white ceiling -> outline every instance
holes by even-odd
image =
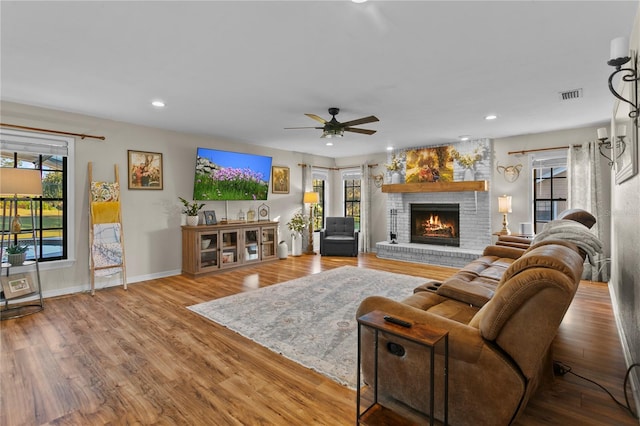
[[[229,140],[332,157],[340,157],[383,152],[389,144],[397,148],[453,142],[462,134],[477,138],[495,138],[599,124],[609,121],[614,100],[607,87],[610,40],[619,36],[629,36],[639,1],[382,1],[358,4],[342,1],[55,2],[1,2],[1,99],[155,127],[212,136]],[[283,128],[320,124],[303,115],[311,112],[329,120],[328,107],[340,107],[339,122],[376,114],[381,122],[358,126],[378,130],[374,136],[347,133],[331,147],[326,147],[318,129],[287,130]],[[562,102],[558,92],[582,88],[583,98]],[[168,105],[161,110],[149,106],[158,97]],[[483,120],[488,113],[497,113],[497,121]]]

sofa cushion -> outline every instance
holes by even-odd
[[[353,243],[354,237],[352,233],[351,235],[329,235],[324,237],[325,242],[326,241],[330,241],[339,243],[340,242],[344,242]]]
[[[512,263],[514,259],[492,256],[483,256],[468,264],[457,273],[443,282],[443,284],[437,289],[437,293],[442,296],[450,298],[478,307],[483,306],[493,295],[496,287],[505,271]]]

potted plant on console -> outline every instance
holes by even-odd
[[[288,229],[291,231],[292,241],[292,256],[300,256],[302,253],[302,233],[307,226],[309,221],[307,217],[300,211],[295,213],[287,224]]]
[[[187,220],[186,222],[188,226],[197,226],[199,221],[199,217],[198,212],[204,207],[204,203],[199,204],[196,202],[191,203],[181,197],[178,197],[183,204],[184,208],[183,213],[187,215]]]
[[[13,266],[19,266],[23,264],[26,258],[26,253],[28,249],[27,245],[14,244],[16,245],[10,245],[7,249],[7,259],[9,263]]]

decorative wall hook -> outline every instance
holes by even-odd
[[[497,168],[498,173],[503,174],[504,179],[508,182],[511,183],[515,182],[518,178],[520,174],[522,168],[522,164],[518,164],[516,165],[506,166],[502,166],[498,165]]]
[[[384,174],[380,173],[381,174],[370,174],[370,179],[372,179],[376,188],[381,188],[382,185],[384,180]]]

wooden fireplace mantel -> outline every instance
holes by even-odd
[[[488,191],[488,183],[485,179],[480,181],[439,182],[417,183],[391,184],[382,184],[382,193],[412,193],[435,192],[453,192],[476,191]]]

